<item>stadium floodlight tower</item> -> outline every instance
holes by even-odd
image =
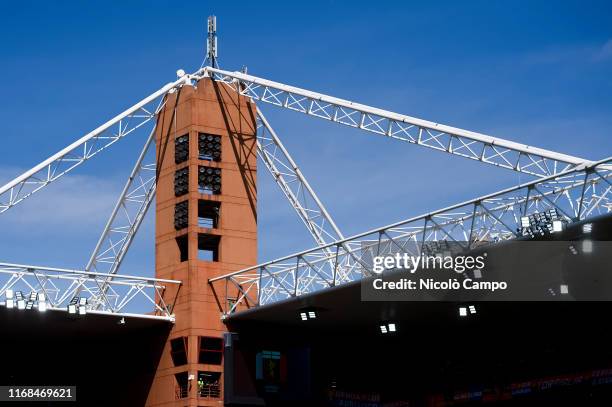
[[[184,405],[217,406],[222,399],[223,379],[223,350],[225,326],[219,315],[215,294],[208,280],[238,267],[257,264],[257,141],[257,108],[250,99],[207,77],[200,77],[166,96],[164,108],[158,114],[155,138],[157,165],[156,218],[156,276],[173,276],[184,282],[174,308],[176,320],[165,347],[147,402],[148,406]],[[215,17],[208,18],[208,49],[207,60],[210,66],[216,65]],[[230,301],[239,295],[236,290],[216,294]]]

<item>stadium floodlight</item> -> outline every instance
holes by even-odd
[[[564,284],[563,283],[560,287],[560,293],[563,294],[568,294],[569,292],[568,285]]]
[[[316,319],[317,315],[316,316],[316,311],[312,309],[301,309],[299,314],[302,321],[308,321],[306,320]]]
[[[528,228],[530,225],[530,220],[528,216],[525,216],[521,217],[521,226],[524,228]]]
[[[397,331],[397,327],[395,323],[384,323],[379,325],[380,329],[382,334],[392,333]]]
[[[68,313],[71,314],[76,314],[78,310],[79,297],[73,297],[67,307]]]
[[[560,220],[555,220],[552,222],[552,226],[553,232],[561,232],[563,229],[563,222]]]
[[[582,225],[582,232],[585,233],[591,233],[592,231],[592,223],[586,223]]]
[[[591,253],[593,249],[593,243],[592,241],[587,239],[582,242],[582,251],[585,253]]]
[[[25,299],[19,299],[21,300],[17,300],[17,308],[20,310],[24,310],[26,307],[26,303]]]
[[[80,306],[84,306],[87,305],[87,298],[83,297],[79,298],[79,304]]]
[[[476,307],[474,305],[470,305],[469,308],[470,313],[472,314],[476,314]]]
[[[79,309],[79,315],[86,315],[86,307],[84,306],[79,306],[78,311]]]
[[[44,293],[39,293],[38,296],[38,308],[39,312],[45,312],[47,309],[46,298]]]
[[[27,310],[31,310],[33,308],[37,298],[37,293],[33,292],[32,292],[29,297],[29,299],[26,303],[26,308]]]
[[[14,297],[15,295],[13,290],[12,289],[8,289],[5,293],[6,299],[6,307],[9,309],[13,309],[15,306],[15,302]]]
[[[467,308],[465,307],[460,307],[459,309],[459,313],[460,317],[464,317],[467,316]]]

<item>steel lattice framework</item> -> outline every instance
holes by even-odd
[[[368,261],[364,255],[374,245],[367,235],[378,234],[378,250],[383,242],[389,247],[421,236],[421,240],[447,239],[460,231],[469,242],[492,242],[513,237],[518,214],[536,210],[540,206],[555,206],[568,219],[581,219],[608,209],[608,183],[609,161],[596,163],[583,159],[403,115],[240,73],[224,71],[213,67],[205,67],[190,75],[180,72],[178,80],[168,84],[114,118],[0,188],[0,213],[4,212],[129,135],[152,124],[149,135],[84,271],[62,276],[61,280],[69,280],[68,276],[86,272],[92,280],[80,278],[73,293],[88,292],[93,310],[115,313],[131,301],[110,303],[114,285],[126,276],[116,275],[155,195],[156,186],[155,163],[152,154],[157,113],[164,107],[167,94],[187,85],[193,86],[202,78],[209,77],[254,100],[274,105],[358,129],[541,178],[537,181],[421,217],[346,239],[264,116],[258,109],[257,124],[257,143],[259,156],[319,247],[305,252],[234,273],[210,281],[214,285],[222,281],[238,290],[241,299],[259,305],[355,280],[368,273]],[[39,280],[67,270],[6,264],[0,269],[21,281],[32,275]],[[580,200],[573,196],[577,190],[581,191]],[[249,298],[256,291],[256,300]]]
[[[445,152],[466,158],[540,177],[560,173],[574,166],[590,162],[583,159],[506,140],[391,112],[276,82],[237,72],[230,72],[209,67],[206,73],[229,86],[236,91],[255,100],[380,135]]]
[[[103,298],[96,310],[92,303],[87,305],[87,312],[123,316],[133,316],[174,321],[172,309],[181,285],[181,281],[122,275],[111,276],[107,274],[65,269],[5,263],[0,263],[0,296],[4,296],[8,290],[21,291],[28,297],[31,293],[44,294],[48,309],[66,311],[68,305],[73,298],[80,295],[92,298]],[[147,314],[137,311],[142,305],[152,306],[155,312]],[[165,296],[166,289],[172,287],[173,296]],[[130,312],[130,309],[136,309],[136,312]]]
[[[155,119],[165,95],[169,91],[188,82],[188,76],[168,84],[120,114],[29,170],[0,188],[0,213],[4,212],[87,161],[110,147],[118,141],[131,134],[146,124]]]
[[[282,143],[274,130],[269,124],[264,115],[258,110],[257,123],[257,140],[258,154],[306,227],[310,232],[317,244],[322,245],[328,242],[343,239],[343,235],[302,173]]]
[[[521,228],[521,217],[554,208],[569,223],[612,212],[612,157],[599,162],[580,166],[558,174],[484,196],[443,209],[363,233],[346,239],[208,280],[213,286],[224,285],[226,290],[230,289],[239,292],[238,301],[224,304],[224,315],[233,312],[239,303],[246,303],[250,306],[264,305],[334,286],[342,283],[336,277],[344,260],[348,258],[362,260],[354,263],[350,272],[353,281],[372,274],[372,257],[387,254],[406,253],[420,256],[423,242],[445,240],[464,244],[466,250],[519,237]]]
[[[138,230],[155,195],[156,187],[156,165],[153,154],[155,126],[150,134],[140,155],[116,204],[85,269],[87,271],[92,270],[112,274],[116,273],[134,237]]]

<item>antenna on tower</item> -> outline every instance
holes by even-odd
[[[208,33],[207,42],[207,52],[205,60],[205,63],[207,59],[209,64],[214,68],[218,68],[217,58],[218,58],[217,44],[216,25],[216,16],[212,15],[208,17],[207,29]]]

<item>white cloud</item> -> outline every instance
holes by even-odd
[[[32,234],[46,234],[51,230],[61,230],[72,233],[88,233],[93,228],[103,225],[110,213],[120,192],[122,181],[116,178],[109,178],[87,175],[69,175],[64,176],[35,194],[0,215],[0,228],[4,233],[19,234],[25,233]],[[5,183],[22,172],[18,168],[0,168],[0,185]]]

